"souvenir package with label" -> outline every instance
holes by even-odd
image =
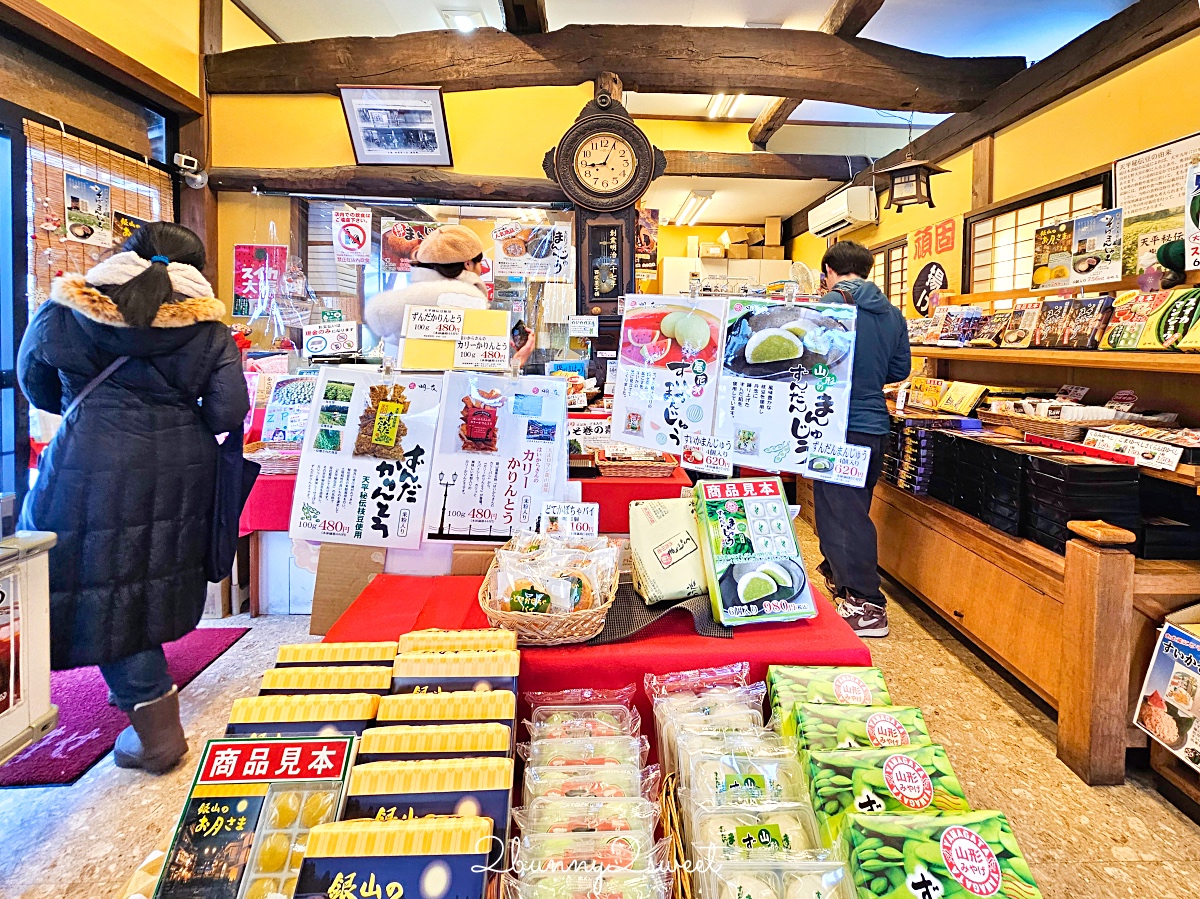
[[[1011,318],[1000,342],[1001,347],[1012,348],[1025,348],[1030,346],[1041,312],[1042,298],[1032,298],[1030,299],[1019,299],[1014,302]]]
[[[879,668],[861,667],[832,667],[773,665],[768,667],[766,681],[769,692],[772,725],[785,737],[795,734],[794,706],[803,703],[832,703],[842,705],[891,705],[891,698]]]
[[[958,347],[964,346],[980,330],[983,313],[980,307],[972,305],[947,306],[947,315],[937,342],[939,346]]]
[[[440,652],[463,651],[515,650],[517,646],[516,632],[498,628],[486,628],[484,629],[456,630],[427,629],[414,631],[401,635],[397,647],[398,653],[413,652]]]
[[[518,754],[532,766],[554,766],[629,765],[644,766],[649,753],[649,739],[644,736],[583,737],[535,740],[530,743],[518,745]]]
[[[391,666],[397,652],[397,641],[377,642],[323,643],[288,644],[279,646],[275,667],[305,666],[346,666],[355,665],[378,666]]]
[[[511,729],[506,724],[490,723],[457,724],[394,725],[370,728],[364,731],[359,742],[357,762],[394,761],[429,759],[506,757],[511,754],[512,740]]]
[[[677,697],[672,701],[656,701],[656,713],[661,713],[659,749],[665,760],[670,757],[672,765],[677,765],[681,781],[685,786],[694,770],[693,766],[684,767],[679,747],[679,738],[686,733],[757,733],[763,726],[761,704],[766,690],[762,682],[736,688],[715,688],[697,696],[689,701],[681,703]]]
[[[636,501],[629,504],[630,552],[634,587],[647,604],[691,598],[707,593],[707,584],[700,545],[693,500],[689,498]]]
[[[730,807],[709,803],[696,806],[691,814],[689,832],[696,847],[705,847],[696,853],[697,857],[719,858],[756,857],[765,853],[777,856],[804,854],[822,848],[813,811],[809,804],[796,802]]]
[[[935,744],[929,746],[863,750],[845,750],[810,752],[807,756],[809,791],[824,845],[831,848],[837,846],[845,816],[852,813],[927,814],[939,815],[965,813],[971,810],[959,781],[942,746]]]
[[[975,335],[966,344],[973,347],[982,347],[987,348],[999,346],[1013,316],[1012,311],[1001,311],[985,317]]]
[[[193,784],[173,836],[154,895],[155,899],[190,899],[198,895],[220,899],[292,898],[312,828],[336,819],[352,755],[353,737],[299,738],[278,739],[220,739],[207,742]]]
[[[794,749],[794,741],[788,742],[768,728],[750,725],[736,729],[719,727],[723,718],[717,716],[713,727],[683,730],[676,730],[674,734],[676,763],[681,787],[690,787],[696,761],[700,755],[719,755],[772,756],[786,749]]]
[[[381,724],[466,723],[500,723],[512,729],[515,725],[516,711],[516,695],[510,690],[493,690],[484,692],[464,691],[445,693],[409,693],[386,696],[379,699],[378,720]]]
[[[318,826],[310,835],[296,890],[298,896],[364,896],[364,892],[379,899],[398,899],[403,896],[416,897],[442,891],[459,899],[483,899],[489,848],[493,842],[492,820],[482,817],[435,817],[411,820],[368,821],[364,820],[344,821]]]
[[[730,805],[759,805],[765,803],[803,802],[806,798],[803,769],[790,747],[773,752],[747,756],[731,753],[722,754],[700,753],[694,756],[689,788],[692,798],[697,804]]]
[[[506,690],[516,693],[521,654],[516,650],[467,650],[440,652],[403,652],[396,656],[393,666],[391,687],[393,693],[446,693],[470,691]]]
[[[1108,294],[1096,297],[1082,297],[1075,300],[1065,328],[1060,346],[1064,348],[1079,349],[1095,349],[1098,345],[1112,312],[1113,297]]]
[[[886,896],[934,896],[952,899],[993,896],[1003,899],[1040,899],[1041,895],[1005,815],[997,811],[981,811],[947,816],[854,814],[847,816],[842,836],[860,899],[881,899]]]
[[[353,693],[347,694],[275,695],[235,699],[226,731],[227,736],[251,735],[266,736],[344,734],[360,734],[373,723],[382,698],[378,694]]]
[[[829,859],[819,852],[807,860],[723,860],[713,865],[711,870],[703,874],[705,899],[856,899],[853,883],[844,864]]]
[[[382,696],[391,692],[392,673],[386,666],[351,665],[347,666],[291,666],[268,669],[263,675],[259,695],[292,694],[315,694],[374,693]]]
[[[1041,314],[1029,345],[1040,348],[1061,347],[1064,333],[1071,315],[1074,300],[1068,298],[1047,298],[1042,302]]]
[[[1200,318],[1200,289],[1186,289],[1173,290],[1167,303],[1149,318],[1146,328],[1139,343],[1139,349],[1182,349],[1181,344],[1194,325]]]
[[[1144,340],[1154,342],[1148,331],[1148,322],[1169,302],[1171,291],[1144,293],[1137,291],[1127,291],[1117,295],[1113,303],[1112,313],[1099,344],[1100,350],[1130,350],[1139,348]]]
[[[634,689],[632,685],[618,690],[570,690],[551,693],[529,693],[524,697],[532,709],[526,725],[532,740],[626,736],[639,736],[641,732],[641,716],[631,702]]]
[[[695,488],[697,521],[714,619],[722,624],[734,625],[763,621],[793,621],[817,615],[780,478],[701,481]]]
[[[840,749],[864,749],[911,745],[916,746],[933,745],[921,709],[914,707],[888,706],[849,706],[824,703],[809,703],[795,706],[798,744],[801,751],[828,751]]]
[[[949,311],[949,307],[943,306],[935,309],[933,314],[928,320],[929,324],[920,342],[925,345],[936,345],[944,327]]]
[[[526,807],[513,809],[513,819],[523,833],[547,833],[554,834],[608,832],[636,832],[652,839],[659,817],[658,805],[640,797],[617,798],[539,798]]]
[[[931,318],[908,318],[906,322],[910,345],[919,345],[923,343],[925,334],[929,331],[931,324]]]

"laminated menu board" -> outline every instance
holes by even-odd
[[[790,621],[813,616],[817,614],[780,478],[701,481],[695,488],[696,517],[714,619],[727,626],[767,621]]]
[[[567,481],[566,384],[563,378],[536,376],[513,378],[465,372],[448,372],[445,376],[443,401],[433,462],[432,493],[426,516],[426,534],[435,539],[492,539],[535,528],[544,501],[564,501]]]
[[[650,295],[627,296],[621,329],[613,407],[613,439],[658,451],[681,453],[685,434],[713,435],[716,414],[718,373],[724,347],[727,300],[710,298],[693,300]]]
[[[299,443],[304,441],[309,421],[309,415],[318,378],[309,375],[278,377],[271,386],[271,391],[267,401],[262,432],[262,440],[270,442],[286,442]]]
[[[812,302],[792,303],[740,298],[729,301],[716,432],[732,440],[733,463],[770,471],[808,472],[806,463],[815,440],[845,444],[858,311],[854,305]]]
[[[1126,350],[1137,349],[1141,344],[1151,317],[1165,306],[1170,297],[1171,291],[1161,291],[1150,293],[1129,291],[1119,294],[1114,300],[1112,313],[1099,344],[1100,350]]]
[[[154,893],[154,899],[245,899],[278,895],[292,897],[311,828],[336,819],[345,782],[352,765],[354,737],[219,739],[207,743],[175,831]]]
[[[1016,300],[1012,312],[1012,316],[1001,340],[1001,346],[1007,348],[1026,348],[1030,346],[1041,312],[1042,300],[1038,298]]]
[[[322,366],[316,379],[311,410],[312,422],[304,439],[292,509],[289,532],[293,538],[354,545],[412,549],[420,546],[442,390],[442,376],[398,372],[388,376],[367,368]]]

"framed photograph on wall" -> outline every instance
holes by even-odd
[[[342,85],[339,89],[358,165],[393,165],[449,166],[453,165],[441,87],[385,87]]]

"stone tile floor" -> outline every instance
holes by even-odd
[[[934,737],[945,745],[974,807],[1005,810],[1047,899],[1127,897],[1194,897],[1200,880],[1200,829],[1155,792],[1148,772],[1131,771],[1124,786],[1088,788],[1054,756],[1054,720],[957,639],[939,620],[893,585],[884,586],[890,597],[891,637],[869,642],[875,661],[883,669],[896,703],[921,706]],[[136,866],[168,837],[192,776],[193,760],[161,778],[116,769],[108,756],[73,786],[0,790],[0,899],[47,899],[64,896],[101,899],[116,896]],[[277,645],[308,639],[306,617],[238,617],[214,625],[250,625],[253,630],[181,693],[186,729],[193,746],[221,733],[233,699],[255,693],[261,672],[272,663]],[[801,525],[803,551],[811,570],[821,560],[814,536]]]

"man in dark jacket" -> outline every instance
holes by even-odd
[[[846,443],[869,447],[871,454],[865,486],[858,488],[816,481],[814,485],[815,517],[823,560],[821,570],[837,600],[840,613],[860,637],[883,637],[888,635],[886,600],[881,590],[877,564],[877,532],[869,515],[873,489],[879,477],[890,424],[883,386],[909,377],[912,361],[904,317],[873,282],[868,280],[873,261],[871,252],[860,244],[842,240],[828,250],[821,263],[829,292],[823,299],[830,302],[851,302],[858,310]]]

